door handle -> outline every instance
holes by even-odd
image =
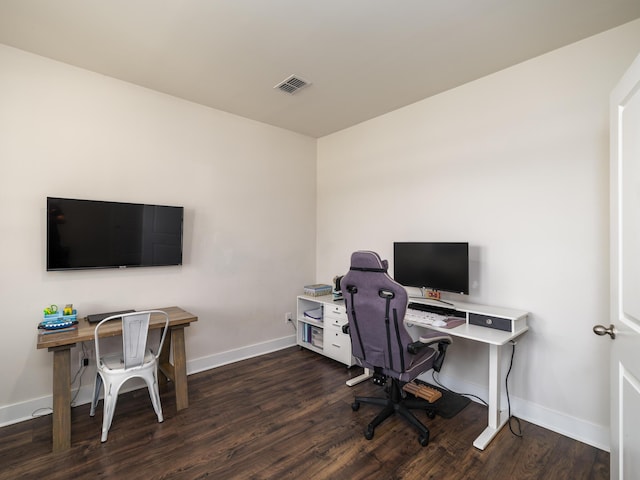
[[[593,332],[597,335],[601,336],[608,335],[612,338],[610,339],[615,339],[616,335],[614,329],[614,325],[612,324],[607,328],[602,325],[597,325],[593,327]]]

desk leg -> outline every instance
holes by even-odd
[[[70,346],[51,348],[54,356],[53,369],[53,429],[53,452],[59,452],[70,448],[71,442],[71,413],[70,368]]]
[[[363,374],[353,378],[346,381],[346,385],[350,387],[363,382],[369,379],[373,376],[370,369],[366,368],[365,367]]]
[[[174,382],[174,386],[176,398],[176,410],[179,411],[188,407],[188,391],[186,367],[186,357],[184,333],[184,326],[171,327],[168,334],[159,357],[159,368],[160,372],[158,376],[159,387],[163,388],[166,384],[168,379]],[[173,352],[173,365],[169,360],[171,347]]]
[[[474,446],[479,449],[484,450],[489,443],[493,439],[508,420],[508,415],[506,411],[501,411],[500,407],[501,399],[501,390],[500,386],[501,376],[501,346],[490,344],[489,369],[489,384],[488,417],[488,426],[478,438],[474,442]]]
[[[162,393],[166,390],[168,382],[173,376],[172,367],[170,363],[171,337],[172,335],[171,329],[167,334],[158,359],[159,363],[158,374],[158,381],[159,389]]]
[[[500,405],[500,393],[501,349],[498,345],[490,345],[489,372],[489,400],[488,425],[492,428],[498,428]]]
[[[176,404],[177,412],[188,407],[188,391],[186,365],[186,357],[184,333],[184,327],[180,327],[171,329],[173,349],[174,376],[176,400]]]

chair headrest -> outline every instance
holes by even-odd
[[[351,254],[351,270],[376,271],[383,272],[387,272],[388,266],[388,260],[382,260],[380,256],[376,252],[370,251],[357,251]]]

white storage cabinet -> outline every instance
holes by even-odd
[[[342,333],[342,327],[348,323],[345,307],[342,301],[334,302],[331,295],[316,297],[301,294],[297,299],[297,344],[302,347],[331,358],[350,367],[355,364],[351,351],[351,342],[349,334]],[[314,312],[312,316],[317,317],[316,313],[319,308],[322,313],[320,318],[312,318],[305,316],[305,312]]]

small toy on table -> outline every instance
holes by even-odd
[[[48,307],[44,308],[44,319],[38,325],[38,329],[44,330],[44,333],[56,332],[76,329],[78,324],[76,311],[73,308],[72,304],[67,304],[62,312],[58,312],[58,306],[53,304]]]

